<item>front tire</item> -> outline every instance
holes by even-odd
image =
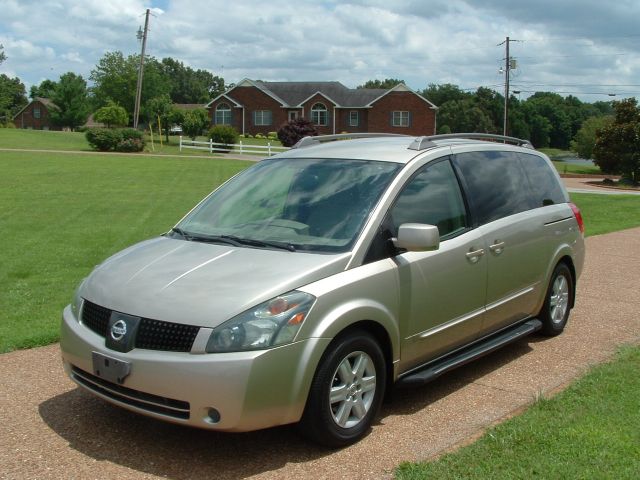
[[[554,270],[546,295],[545,302],[538,318],[543,322],[541,333],[548,336],[558,336],[564,329],[568,319],[573,299],[574,292],[573,277],[569,268],[565,263],[559,263]]]
[[[325,353],[314,376],[305,410],[298,428],[304,436],[313,441],[332,448],[344,447],[356,442],[367,433],[380,407],[384,394],[386,382],[386,372],[384,355],[376,339],[366,332],[358,330],[336,338]]]

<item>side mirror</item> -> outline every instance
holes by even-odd
[[[413,223],[401,224],[398,230],[398,234],[397,238],[392,239],[394,246],[397,248],[405,249],[409,251],[427,251],[438,250],[440,238],[438,227],[433,225]]]

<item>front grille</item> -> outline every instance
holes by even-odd
[[[111,314],[111,310],[105,308],[85,300],[82,307],[81,319],[83,324],[102,337],[106,336],[109,319]]]
[[[145,318],[141,318],[134,344],[136,348],[166,351],[189,352],[198,333],[200,327]],[[107,336],[107,329],[112,310],[106,308],[85,300],[83,304],[81,318],[84,325],[102,337]]]
[[[155,320],[143,318],[140,323],[135,342],[135,348],[158,350],[185,352],[190,351],[193,343],[199,331],[199,327]]]
[[[77,367],[72,365],[71,368],[73,379],[86,388],[94,392],[102,395],[106,397],[131,406],[154,413],[161,414],[184,420],[189,419],[190,415],[190,404],[187,402],[142,392],[110,382],[95,376]]]

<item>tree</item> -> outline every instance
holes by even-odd
[[[107,105],[98,109],[95,113],[94,117],[96,121],[103,123],[109,128],[116,126],[124,126],[128,124],[128,120],[129,118],[126,110],[112,101],[109,101]]]
[[[430,84],[426,89],[422,91],[422,96],[437,106],[441,106],[450,101],[462,100],[473,97],[472,94],[462,91],[458,86],[451,84],[443,84],[439,85],[435,84]]]
[[[124,107],[129,115],[133,116],[136,93],[137,77],[140,55],[131,55],[126,57],[119,51],[105,53],[91,73],[89,78],[95,83],[92,89],[97,106],[106,106],[110,100]],[[145,62],[141,101],[141,105],[145,105],[149,99],[170,93],[170,80],[163,74],[158,61],[152,57],[147,57]]]
[[[51,121],[56,125],[71,128],[72,130],[86,122],[90,109],[87,94],[87,87],[86,82],[82,77],[71,72],[67,72],[61,76],[52,96],[50,98],[55,107],[50,110]]]
[[[398,84],[405,83],[404,80],[396,79],[392,78],[388,78],[383,80],[369,80],[362,85],[355,87],[358,89],[390,89],[398,85]]]
[[[1,64],[6,60],[6,56],[4,52],[4,48],[2,44],[0,44],[0,64]]]
[[[582,125],[571,142],[571,150],[573,151],[582,158],[589,159],[593,158],[593,151],[596,141],[598,131],[601,130],[610,124],[613,120],[613,116],[601,116],[599,117],[591,117],[582,123]]]
[[[180,103],[193,104],[200,103],[204,104],[224,91],[224,82],[223,78],[216,76],[205,70],[195,70],[179,61],[172,58],[163,58],[160,64],[162,73],[169,79],[170,85],[170,89],[169,93],[171,100],[175,103]]]
[[[145,106],[145,113],[149,123],[154,124],[158,117],[164,126],[166,139],[168,141],[170,125],[168,117],[172,110],[173,106],[170,98],[168,94],[163,94],[148,101]]]
[[[5,123],[11,120],[13,116],[19,112],[28,102],[25,87],[18,77],[12,78],[9,77],[5,74],[0,74],[0,119]]]
[[[615,114],[613,121],[596,133],[596,141],[593,151],[594,162],[599,166],[604,173],[620,173],[636,185],[640,180],[640,109],[635,98],[630,98],[619,102],[613,102]]]
[[[454,133],[467,132],[491,133],[494,129],[492,120],[476,103],[473,98],[468,98],[461,100],[454,100],[445,102],[440,108],[438,114],[438,133],[450,132]]]
[[[537,92],[526,100],[527,122],[529,123],[533,137],[535,128],[539,128],[539,133],[545,132],[538,140],[548,136],[548,142],[545,146],[546,141],[540,143],[534,143],[535,146],[542,147],[549,146],[553,148],[568,149],[572,136],[572,122],[566,105],[562,96],[556,93],[544,92]],[[539,117],[545,119],[547,123],[541,121]]]
[[[207,128],[209,124],[209,117],[207,111],[204,109],[196,109],[185,112],[182,124],[183,132],[193,140]]]
[[[278,138],[284,146],[289,147],[293,146],[302,138],[306,136],[317,136],[318,133],[314,125],[309,121],[301,117],[299,117],[286,123],[278,130],[277,134]]]
[[[30,90],[29,96],[33,101],[36,97],[51,98],[53,95],[57,86],[56,82],[48,79],[44,79],[39,85],[31,85]]]

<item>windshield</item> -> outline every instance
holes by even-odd
[[[297,159],[285,158],[264,160],[236,176],[212,194],[178,224],[174,232],[186,239],[192,240],[237,242],[244,245],[268,247],[282,244],[291,250],[337,252],[347,251],[353,244],[374,206],[400,166],[396,163],[343,159]]]

